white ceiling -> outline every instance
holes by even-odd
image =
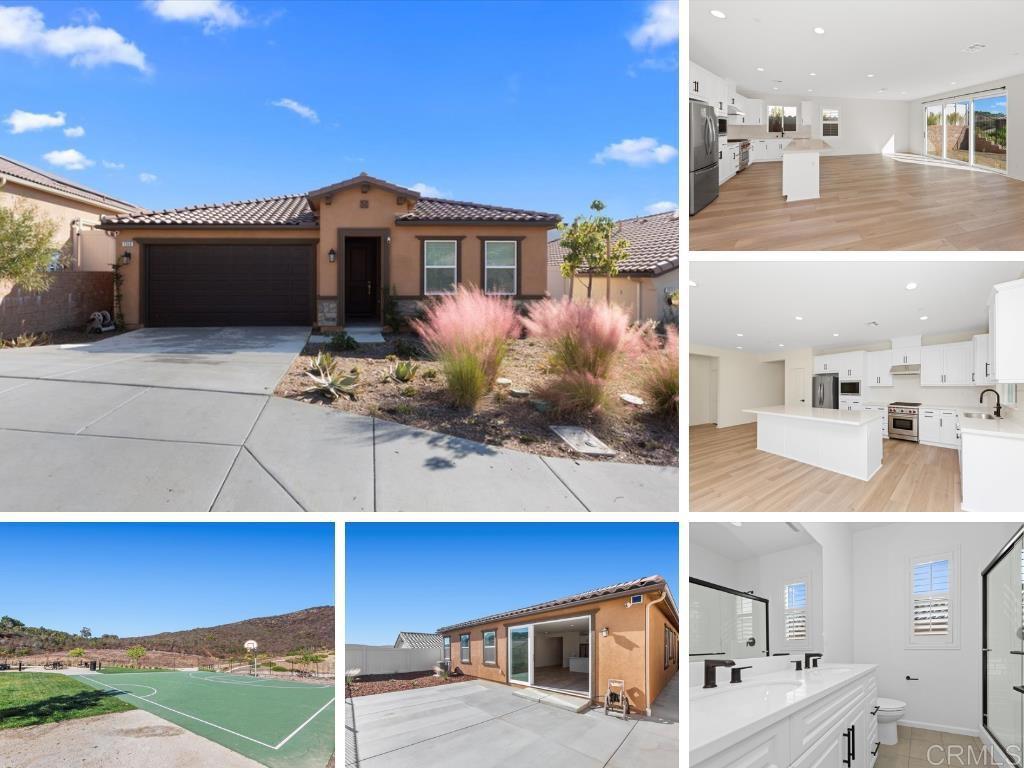
[[[992,285],[1024,277],[1024,262],[907,262],[885,261],[836,262],[700,262],[689,263],[690,279],[697,282],[697,287],[690,287],[690,342],[732,349],[741,344],[747,353],[782,353],[788,348],[840,348],[885,341],[901,335],[935,335],[987,328],[987,302]],[[905,286],[914,281],[919,287],[909,292]],[[867,327],[868,321],[878,321],[879,327]]]
[[[711,522],[709,523],[691,523],[689,527],[689,537],[692,542],[731,560],[740,561],[816,542],[801,526],[796,532],[785,522],[747,523],[737,526],[729,522]]]
[[[1024,2],[1015,0],[766,0],[690,0],[690,58],[717,75],[734,80],[741,92],[769,92],[777,85],[781,94],[804,94],[809,101],[818,96],[910,100],[950,91],[955,85],[970,86],[1024,73]],[[976,53],[962,53],[967,46],[977,43],[987,46]],[[711,16],[712,8],[726,13],[725,20]],[[814,27],[823,27],[826,34],[815,34]]]

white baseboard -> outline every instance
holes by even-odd
[[[898,721],[898,725],[916,728],[939,731],[961,735],[978,737],[980,734],[979,729],[973,729],[939,724],[914,721],[903,719]]]

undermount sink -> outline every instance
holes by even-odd
[[[964,412],[962,415],[966,418],[992,420],[1002,417],[997,417],[992,414],[987,413],[973,412]]]

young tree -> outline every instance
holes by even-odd
[[[610,279],[618,273],[618,264],[628,256],[629,242],[623,239],[613,242],[617,226],[614,220],[601,214],[605,207],[602,201],[594,200],[590,207],[594,214],[589,216],[577,216],[570,225],[559,224],[561,246],[567,251],[561,266],[561,275],[570,280],[570,299],[573,298],[576,273],[583,269],[587,270],[587,300],[592,298],[593,280],[595,276],[605,276],[607,281],[606,299],[610,303]]]
[[[80,631],[80,636],[85,639],[91,639],[92,635],[91,629],[87,627],[83,627]]]
[[[84,649],[80,648],[75,648],[68,651],[68,656],[72,658],[80,658],[85,655]]]
[[[5,615],[0,618],[0,629],[13,629],[25,626],[24,623],[10,616]]]
[[[37,214],[35,208],[20,201],[12,208],[0,207],[0,279],[7,279],[30,291],[43,291],[50,285],[51,275],[46,271],[54,254],[53,239],[57,230],[57,222]]]
[[[135,666],[139,666],[142,658],[144,658],[147,652],[143,646],[138,645],[130,647],[125,651],[128,658],[135,662]]]

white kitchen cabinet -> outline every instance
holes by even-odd
[[[957,448],[959,441],[957,435],[957,414],[955,410],[948,410],[944,409],[939,411],[939,443],[945,446]]]
[[[881,416],[880,423],[880,430],[883,438],[888,438],[888,405],[863,405],[862,410],[867,411],[879,412]]]
[[[991,376],[991,369],[989,357],[990,349],[990,334],[979,334],[972,337],[973,351],[973,369],[971,383],[975,385],[982,385],[994,383],[994,379]]]
[[[893,365],[921,364],[921,359],[922,349],[919,345],[915,347],[895,348],[891,349],[891,361]]]
[[[921,386],[970,386],[973,367],[973,342],[961,342],[957,343],[925,346],[921,348]]]
[[[939,424],[939,412],[934,409],[921,409],[919,413],[919,442],[926,443],[939,444],[941,440],[941,432]]]
[[[889,387],[893,386],[893,378],[890,372],[892,363],[892,350],[880,350],[866,353],[866,365],[867,375],[864,381],[867,386],[884,386]]]
[[[865,353],[860,351],[855,352],[850,352],[837,355],[837,363],[841,381],[861,381],[865,374]]]
[[[839,409],[849,411],[859,411],[863,410],[863,403],[862,398],[851,396],[840,396],[839,401]]]
[[[764,104],[763,100],[751,98],[746,98],[745,101],[745,124],[750,125],[765,125],[764,108]]]
[[[828,355],[820,355],[814,357],[814,373],[839,373],[841,355],[832,354]]]
[[[813,126],[816,124],[817,106],[817,102],[807,101],[802,101],[800,105],[800,120],[802,125],[807,126]]]
[[[708,70],[690,61],[690,74],[689,91],[690,97],[704,101],[713,106],[717,113],[726,114],[726,85],[724,80]]]
[[[730,161],[729,156],[730,148],[728,143],[723,139],[719,144],[719,184],[720,186],[730,179],[735,173],[734,167]]]
[[[764,162],[768,161],[768,141],[757,139],[751,141],[751,162]]]
[[[989,302],[990,364],[991,380],[1001,383],[1017,383],[1024,382],[1024,279],[994,285]]]

